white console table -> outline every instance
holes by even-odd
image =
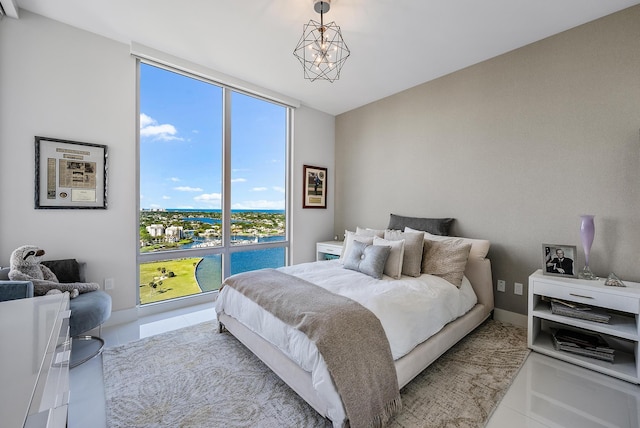
[[[565,361],[640,385],[640,283],[624,281],[627,287],[613,287],[604,285],[604,280],[585,280],[544,275],[540,269],[529,277],[528,346],[533,350]],[[615,350],[615,362],[611,363],[555,349],[551,337],[551,330],[563,328],[586,332],[598,332]],[[602,323],[565,316],[552,313],[549,302],[544,298],[554,298],[604,309],[611,313],[610,323]]]
[[[67,422],[67,409],[69,398],[69,363],[71,347],[69,336],[69,297],[68,293],[0,302],[0,414],[2,418],[0,424],[4,427],[21,427],[30,428],[41,427],[54,428],[65,427]]]

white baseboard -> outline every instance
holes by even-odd
[[[103,327],[108,327],[135,321],[139,318],[138,310],[138,306],[133,308],[115,311],[112,312],[109,318],[103,325]]]
[[[110,318],[102,326],[109,327],[130,322],[137,321],[139,318],[165,312],[211,302],[215,301],[217,294],[216,292],[202,293],[197,295],[184,297],[161,303],[156,303],[112,312]]]
[[[527,316],[525,315],[497,308],[494,308],[494,319],[503,322],[515,325],[521,327],[527,328]]]

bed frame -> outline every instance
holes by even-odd
[[[448,324],[439,332],[414,348],[411,352],[395,361],[399,387],[402,388],[445,352],[491,316],[494,306],[493,286],[490,259],[474,259],[470,258],[467,263],[465,274],[469,280],[478,298],[478,302],[471,310],[461,317]],[[310,373],[301,368],[272,344],[247,328],[233,317],[220,313],[219,320],[221,329],[226,329],[232,334],[261,360],[302,398],[320,414],[327,418],[327,401],[313,389]]]

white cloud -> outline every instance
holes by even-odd
[[[248,180],[244,178],[235,178],[237,179],[232,179],[231,181],[232,183],[245,182]]]
[[[182,141],[183,139],[176,136],[177,130],[172,124],[159,124],[156,120],[141,112],[140,119],[140,136],[143,138],[151,138],[154,140],[173,141],[171,140]]]
[[[273,186],[272,188],[273,190],[281,193],[285,193],[286,191],[287,190],[283,187],[277,186]]]
[[[231,209],[247,209],[258,210],[262,209],[279,210],[283,210],[285,206],[285,201],[283,200],[276,201],[260,200],[254,201],[244,201],[233,205]]]
[[[181,186],[180,186],[172,188],[175,190],[185,192],[201,192],[204,190],[201,188],[197,187]]]
[[[182,181],[179,178],[175,177],[171,177],[169,180],[173,182],[177,182]]]
[[[221,201],[221,194],[219,193],[211,193],[209,194],[204,194],[194,197],[194,200],[202,202],[216,202]]]
[[[163,198],[161,199],[165,200],[169,200],[172,198],[169,196],[165,196],[167,195],[161,197]]]
[[[253,191],[260,192],[268,190],[268,188],[266,187],[255,187],[251,189]]]

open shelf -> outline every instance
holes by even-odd
[[[639,324],[640,302],[640,284],[626,281],[627,288],[605,287],[603,281],[591,281],[545,276],[540,270],[529,276],[528,346],[535,351],[636,384],[640,384],[640,328]],[[551,329],[567,329],[587,333],[599,333],[614,351],[614,363],[562,350],[557,350],[554,346],[551,333]],[[547,297],[552,297],[567,301],[585,304],[606,310],[611,317],[608,323],[604,323],[552,313]]]

